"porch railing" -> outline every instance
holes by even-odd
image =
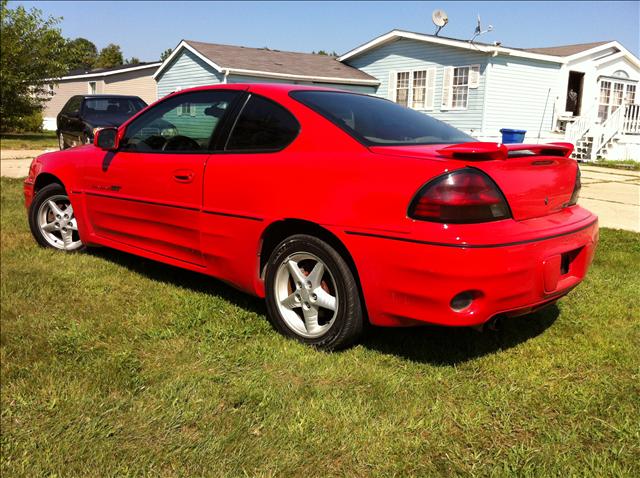
[[[626,105],[624,117],[624,122],[622,128],[622,132],[626,134],[640,134],[640,104],[632,104],[630,105]]]
[[[595,118],[593,112],[589,112],[589,113],[583,116],[578,117],[574,122],[567,124],[565,132],[565,141],[576,145],[577,141],[581,139],[589,130],[593,126]]]
[[[593,135],[593,141],[591,151],[591,160],[597,159],[597,155],[602,149],[615,135],[621,131],[626,120],[625,116],[626,108],[620,107],[613,112],[605,122],[598,126],[592,127]]]

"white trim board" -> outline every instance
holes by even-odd
[[[112,71],[92,73],[83,74],[77,75],[65,76],[55,79],[46,79],[42,81],[57,81],[79,79],[90,78],[94,78],[113,75],[128,72],[151,68],[161,65],[162,62],[152,63],[152,64],[133,66],[130,68],[124,68]]]
[[[497,46],[473,44],[467,41],[450,39],[400,30],[393,30],[366,43],[346,53],[338,58],[339,61],[343,61],[363,53],[371,49],[391,41],[398,39],[410,39],[423,42],[443,45],[495,55],[499,54],[533,59],[561,64],[566,62],[565,58],[556,56],[532,53],[520,50]]]

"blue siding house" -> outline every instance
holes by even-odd
[[[529,140],[537,136],[548,137],[554,129],[554,103],[557,95],[558,77],[563,62],[561,58],[514,49],[398,30],[394,30],[342,55],[339,60],[373,76],[380,82],[375,94],[441,119],[481,139],[498,140],[501,128],[525,129]]]
[[[154,77],[157,82],[158,99],[177,90],[191,87],[214,84],[250,82],[272,82],[327,86],[371,94],[376,92],[379,81],[365,72],[340,62],[334,57],[322,55],[224,45],[183,40],[158,69]]]
[[[501,141],[501,128],[527,130],[525,142],[567,141],[576,145],[575,157],[584,161],[606,156],[612,159],[637,158],[640,154],[640,60],[617,41],[611,41],[538,48],[520,49],[399,30],[392,30],[338,57],[207,43],[183,40],[155,73],[158,97],[189,87],[211,84],[249,82],[280,82],[331,87],[379,96],[433,116],[465,131],[482,141]]]

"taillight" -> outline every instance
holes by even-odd
[[[575,180],[574,187],[572,195],[568,204],[568,206],[576,205],[578,201],[581,188],[581,174],[579,166],[577,166],[576,178]]]
[[[481,171],[471,168],[465,168],[439,176],[428,183],[419,190],[409,206],[408,217],[415,219],[446,223],[475,223],[499,220],[511,217],[509,208],[503,195],[493,180]]]

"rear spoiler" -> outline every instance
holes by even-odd
[[[545,144],[506,144],[491,142],[471,142],[452,145],[436,151],[443,156],[456,159],[477,160],[506,160],[511,156],[515,156],[516,152],[530,153],[536,156],[570,157],[574,147],[572,143],[557,142]]]

